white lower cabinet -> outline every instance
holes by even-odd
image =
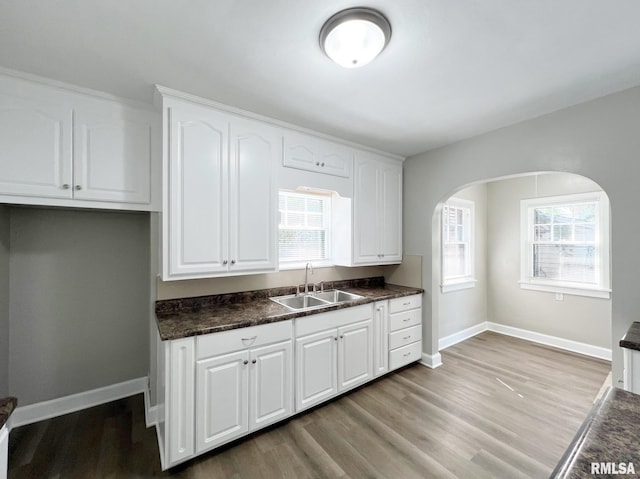
[[[388,369],[390,371],[416,361],[420,359],[422,354],[422,299],[421,295],[413,295],[389,300],[388,304],[389,312],[389,323],[388,346],[389,350]]]
[[[624,368],[623,385],[625,390],[638,394],[640,394],[640,351],[624,348],[623,347]]]
[[[421,295],[407,297],[346,308],[273,323],[159,343],[158,351],[163,356],[158,381],[158,430],[163,470],[171,467],[202,453],[281,420],[333,397],[369,381],[376,376],[421,359]]]
[[[320,403],[333,396],[365,382],[373,378],[373,325],[371,304],[308,316],[296,319],[296,411],[300,411]]]
[[[8,471],[8,448],[9,434],[8,430],[6,426],[2,426],[0,429],[0,479],[6,479]]]

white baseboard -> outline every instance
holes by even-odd
[[[490,331],[538,343],[600,359],[611,361],[613,352],[609,349],[545,334],[492,322],[487,321],[440,339],[439,342],[439,350],[443,350],[453,345],[470,338],[485,331]]]
[[[429,355],[425,353],[422,353],[421,359],[419,363],[432,369],[434,369],[442,365],[442,361],[440,353],[437,353],[433,355]]]
[[[575,341],[522,329],[491,322],[488,322],[488,330],[499,333],[558,348],[605,360],[612,361],[612,353],[611,349],[591,345]]]
[[[139,378],[92,390],[34,404],[30,405],[17,407],[10,418],[12,428],[21,426],[70,413],[141,393],[145,393],[145,404],[148,403],[147,377]]]
[[[440,339],[439,340],[439,350],[443,350],[451,346],[470,338],[487,330],[488,330],[488,321],[483,322],[463,330]]]

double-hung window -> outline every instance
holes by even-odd
[[[331,203],[330,196],[326,195],[285,191],[281,190],[279,194],[279,260],[281,269],[290,269],[304,267],[307,262],[313,262],[314,266],[319,265],[327,265],[331,263],[330,240],[330,209]]]
[[[521,200],[521,235],[522,241],[521,288],[594,297],[609,298],[610,294],[609,273],[609,207],[607,196],[601,192]]]
[[[474,202],[455,198],[450,198],[442,209],[442,293],[474,287],[476,282],[474,278],[474,236],[473,232],[474,218]]]

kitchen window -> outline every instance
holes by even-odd
[[[295,192],[280,190],[279,195],[279,261],[281,269],[290,269],[303,268],[307,262],[312,262],[314,266],[331,265],[330,244],[330,215],[331,199],[329,195]]]
[[[610,298],[609,249],[609,206],[607,196],[601,192],[534,199],[521,200],[521,235],[522,241],[521,288],[534,290],[603,298]]]
[[[443,279],[441,287],[443,293],[474,287],[476,282],[474,275],[474,257],[473,253],[474,243],[474,202],[455,198],[451,198],[444,204],[442,215],[442,275]]]

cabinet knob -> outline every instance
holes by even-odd
[[[248,360],[244,360],[243,363],[245,365],[249,364],[248,363]]]
[[[82,186],[81,185],[77,185],[73,188],[78,191],[82,189]]]
[[[343,339],[344,337],[344,335],[340,335],[340,339]]]
[[[334,337],[334,340],[337,341],[338,339],[338,337]]]
[[[228,261],[227,260],[223,260],[222,264],[225,265],[229,264],[228,263]]]
[[[233,265],[237,262],[235,260],[231,260],[231,264]]]
[[[251,364],[256,364],[257,360],[255,359],[254,358],[251,362],[253,363]]]
[[[320,166],[323,167],[325,166],[325,164],[323,161]]]
[[[316,166],[320,166],[320,162],[316,162]]]
[[[66,190],[70,188],[70,185],[68,184],[64,184],[61,186],[63,187],[61,188]]]

